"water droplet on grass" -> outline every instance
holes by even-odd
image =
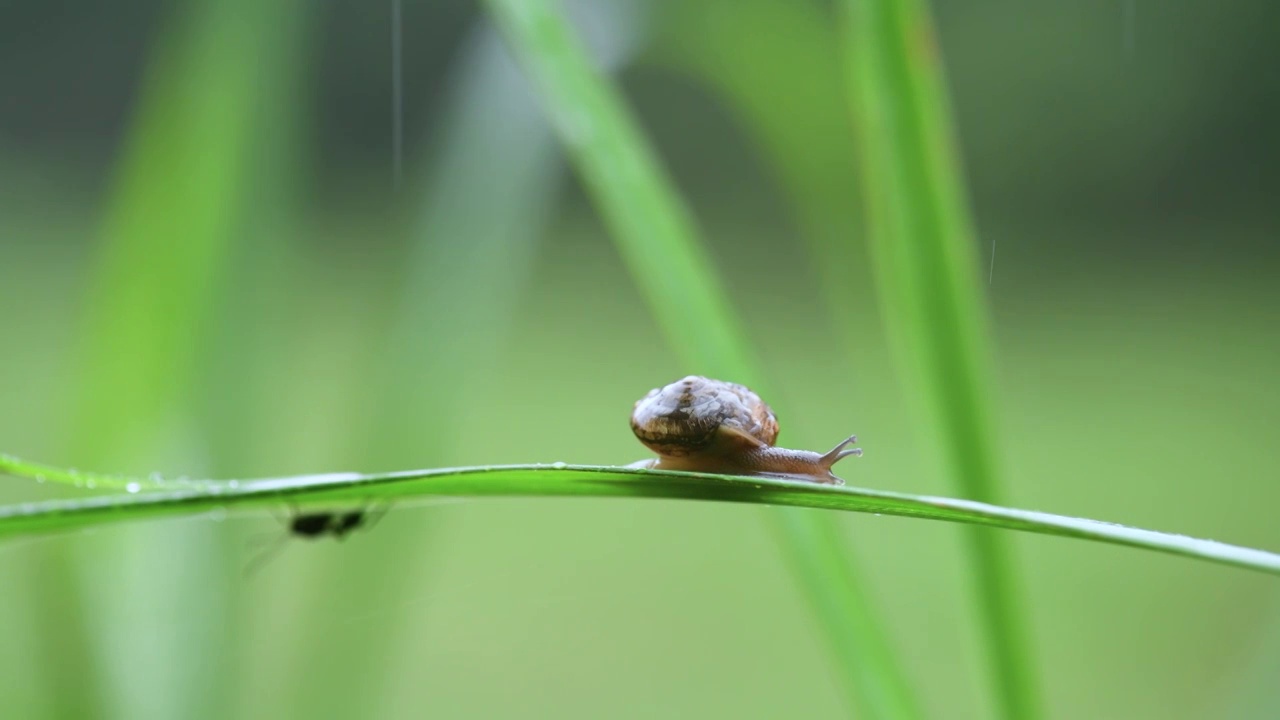
[[[141,488],[140,484],[136,482],[131,482],[126,485],[126,491],[131,494],[138,493]]]

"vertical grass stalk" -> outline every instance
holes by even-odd
[[[253,138],[261,116],[264,67],[271,67],[281,25],[290,14],[290,4],[202,0],[176,6],[148,62],[142,91],[109,188],[100,243],[85,286],[83,339],[76,356],[79,373],[71,386],[67,454],[77,464],[115,467],[158,466],[175,456],[190,457],[196,424],[190,409],[201,354],[231,248],[242,228]],[[94,542],[69,545],[45,567],[47,622],[57,623],[44,634],[45,643],[77,664],[47,669],[59,685],[52,693],[59,716],[212,717],[225,676],[208,671],[226,668],[227,638],[220,632],[230,601],[225,587],[208,580],[222,560],[213,527],[188,525],[164,530],[184,545],[180,558],[154,540],[156,530],[126,529]],[[128,592],[101,594],[103,587],[122,585]]]
[[[532,77],[560,137],[667,338],[693,372],[712,374],[761,387],[761,377],[743,332],[689,213],[615,89],[596,71],[563,14],[548,0],[488,0],[487,4],[512,47]],[[787,553],[799,566],[795,568],[824,626],[824,634],[836,647],[844,687],[864,716],[880,718],[916,717],[912,697],[864,596],[850,555],[825,515],[813,513],[802,515],[775,515]]]
[[[905,379],[920,404],[944,464],[966,497],[993,504],[1001,501],[991,390],[988,330],[980,293],[973,230],[962,181],[938,49],[927,7],[922,0],[845,0],[851,100],[860,136],[865,188],[879,288],[887,327]],[[1002,716],[1022,719],[1039,717],[1039,705],[1019,589],[1007,541],[985,530],[969,529],[968,536],[973,578]]]

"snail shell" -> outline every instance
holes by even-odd
[[[638,465],[651,468],[735,474],[757,474],[837,484],[844,482],[830,472],[830,467],[841,458],[862,453],[860,449],[845,449],[857,440],[852,436],[826,454],[773,447],[779,431],[777,419],[771,408],[756,394],[742,385],[692,375],[651,391],[635,403],[630,425],[638,439],[660,457]]]
[[[772,409],[753,392],[742,385],[691,375],[671,384],[652,390],[636,403],[631,418],[632,430],[641,442],[661,456],[688,456],[703,451],[711,445],[722,428],[743,432],[765,445],[774,445],[778,434],[778,423]]]

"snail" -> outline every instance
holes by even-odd
[[[858,441],[852,435],[825,454],[774,447],[779,427],[772,409],[756,394],[742,385],[691,375],[671,384],[652,390],[636,403],[629,423],[636,437],[660,457],[635,463],[631,467],[734,474],[774,476],[830,484],[844,484],[830,468],[842,458],[863,454],[861,449],[848,447]]]

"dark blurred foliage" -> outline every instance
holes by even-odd
[[[1280,7],[1268,0],[1199,1],[1097,0],[1081,3],[946,0],[935,5],[978,218],[982,226],[1052,227],[1080,231],[1072,240],[1118,261],[1182,251],[1198,254],[1274,252],[1273,199],[1280,188],[1280,166],[1266,159],[1280,154],[1275,121],[1280,109],[1280,45],[1274,42]],[[105,4],[61,1],[6,4],[0,13],[0,86],[5,90],[0,132],[4,145],[75,168],[59,181],[100,187],[127,119],[150,42],[173,3],[125,1]],[[309,118],[315,200],[328,201],[359,185],[359,197],[377,196],[378,184],[390,184],[389,4],[336,0],[320,3],[319,40],[315,45]],[[625,71],[621,79],[681,183],[693,195],[751,206],[769,193],[731,117],[702,91],[670,73],[643,64]],[[478,11],[473,2],[408,2],[404,9],[406,155],[424,157],[451,61]],[[1258,227],[1260,231],[1197,239],[1177,227],[1224,221]],[[1125,233],[1154,217],[1168,224],[1168,233]],[[1024,236],[1026,243],[1058,243],[1052,232]],[[670,8],[653,3],[658,16]]]

